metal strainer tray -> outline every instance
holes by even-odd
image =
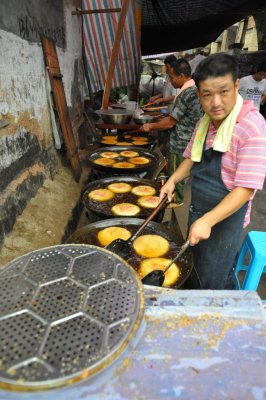
[[[71,245],[56,246],[38,250],[18,258],[7,265],[0,273],[0,340],[1,344],[0,367],[0,388],[11,390],[41,390],[69,384],[91,376],[104,368],[118,357],[137,330],[142,320],[144,307],[144,298],[142,285],[134,271],[124,260],[108,251],[92,245]]]

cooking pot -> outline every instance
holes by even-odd
[[[128,147],[124,146],[109,146],[111,147],[106,147],[95,150],[90,153],[85,160],[90,168],[114,174],[114,175],[127,174],[133,175],[138,174],[141,172],[148,171],[152,169],[155,169],[158,163],[158,155],[154,152],[150,150],[132,146]],[[94,161],[95,160],[102,157],[101,154],[103,152],[121,152],[127,150],[138,152],[139,156],[148,158],[151,161],[147,164],[137,165],[133,168],[117,168],[110,166],[106,166],[95,164]],[[128,161],[130,159],[127,157],[121,157],[123,156],[115,158],[116,162],[124,161]]]
[[[143,219],[133,218],[134,219],[126,218],[118,218],[114,219],[108,219],[103,221],[99,221],[85,226],[77,230],[67,239],[67,243],[91,244],[101,246],[98,240],[97,235],[99,231],[107,227],[116,226],[125,228],[134,233],[144,221]],[[163,225],[155,222],[150,222],[144,230],[142,234],[156,234],[162,236],[170,242],[170,251],[162,257],[172,258],[176,255],[182,243],[176,243],[177,239],[175,234],[171,232],[171,230]],[[192,254],[189,248],[181,257],[178,262],[178,265],[180,269],[180,276],[177,282],[173,287],[173,288],[177,289],[183,286],[185,282],[191,274],[193,267]],[[135,253],[133,248],[131,252],[125,259],[137,272],[142,258]]]
[[[142,125],[146,123],[151,123],[157,121],[159,118],[159,116],[143,115],[142,115],[138,117],[133,117],[134,122],[139,125]]]
[[[129,176],[117,176],[102,179],[89,183],[86,187],[83,193],[82,197],[82,201],[88,214],[89,220],[92,221],[98,221],[99,219],[116,218],[116,216],[112,213],[111,209],[115,204],[123,202],[127,202],[137,204],[137,199],[140,197],[131,193],[116,194],[111,200],[104,202],[99,202],[91,200],[87,195],[92,191],[101,188],[107,188],[107,186],[113,183],[120,182],[124,182],[130,184],[132,187],[141,185],[145,185],[152,186],[156,191],[155,196],[158,196],[161,188],[161,183],[155,181]],[[141,210],[137,217],[140,218],[146,218],[152,212],[152,208],[145,208],[138,205]],[[165,210],[161,210],[154,219],[159,222],[163,219],[164,211]],[[126,218],[135,218],[134,216]]]
[[[98,110],[94,112],[102,119],[104,123],[111,124],[128,124],[130,121],[133,114],[134,110],[131,110],[110,109],[106,110]]]

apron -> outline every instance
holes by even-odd
[[[248,207],[248,201],[236,212],[213,227],[209,239],[200,241],[197,245],[191,247],[193,255],[194,266],[201,282],[199,288],[202,289],[224,289],[229,275],[232,271],[240,244],[240,240],[243,229],[244,218]],[[191,170],[192,181],[191,190],[191,204],[189,212],[188,230],[192,223],[216,206],[229,192],[223,182],[221,175],[221,162],[223,153],[215,151],[211,148],[203,151],[202,158],[200,162],[194,164]]]

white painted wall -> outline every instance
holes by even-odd
[[[79,84],[80,90],[83,95],[83,81],[82,58],[82,34],[81,23],[82,21],[80,16],[73,15],[70,13],[77,8],[66,4],[64,8],[65,18],[66,48],[64,52],[61,48],[57,48],[61,70],[63,77],[63,81],[65,89],[68,107],[71,105],[71,84],[73,80],[74,72],[74,63],[75,59],[80,59],[79,68],[80,72],[79,77]]]
[[[45,86],[45,69],[43,53],[41,44],[29,42],[11,33],[0,30],[0,111],[7,112],[13,117],[15,123],[23,113],[27,112],[30,119],[34,119],[37,121],[43,136],[38,138],[48,143],[51,139],[51,127],[49,111]],[[68,107],[71,106],[71,88],[73,84],[75,59],[79,59],[79,63],[81,72],[79,80],[80,89],[82,92],[82,80],[81,59],[82,49],[81,20],[79,17],[71,15],[71,11],[76,8],[67,1],[64,9],[65,17],[66,49],[57,48],[60,66],[63,76],[63,80]]]

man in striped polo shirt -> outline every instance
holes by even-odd
[[[249,223],[251,203],[257,189],[262,189],[266,171],[266,127],[265,120],[250,101],[244,101],[239,94],[238,64],[233,56],[220,53],[208,57],[199,64],[194,75],[200,101],[205,114],[198,124],[184,153],[185,160],[168,180],[161,191],[161,197],[167,194],[170,201],[176,183],[191,176],[191,203],[189,212],[188,231],[188,239],[192,248],[194,265],[200,279],[200,289],[222,289],[230,287],[229,280],[240,244],[240,240],[243,227]]]

